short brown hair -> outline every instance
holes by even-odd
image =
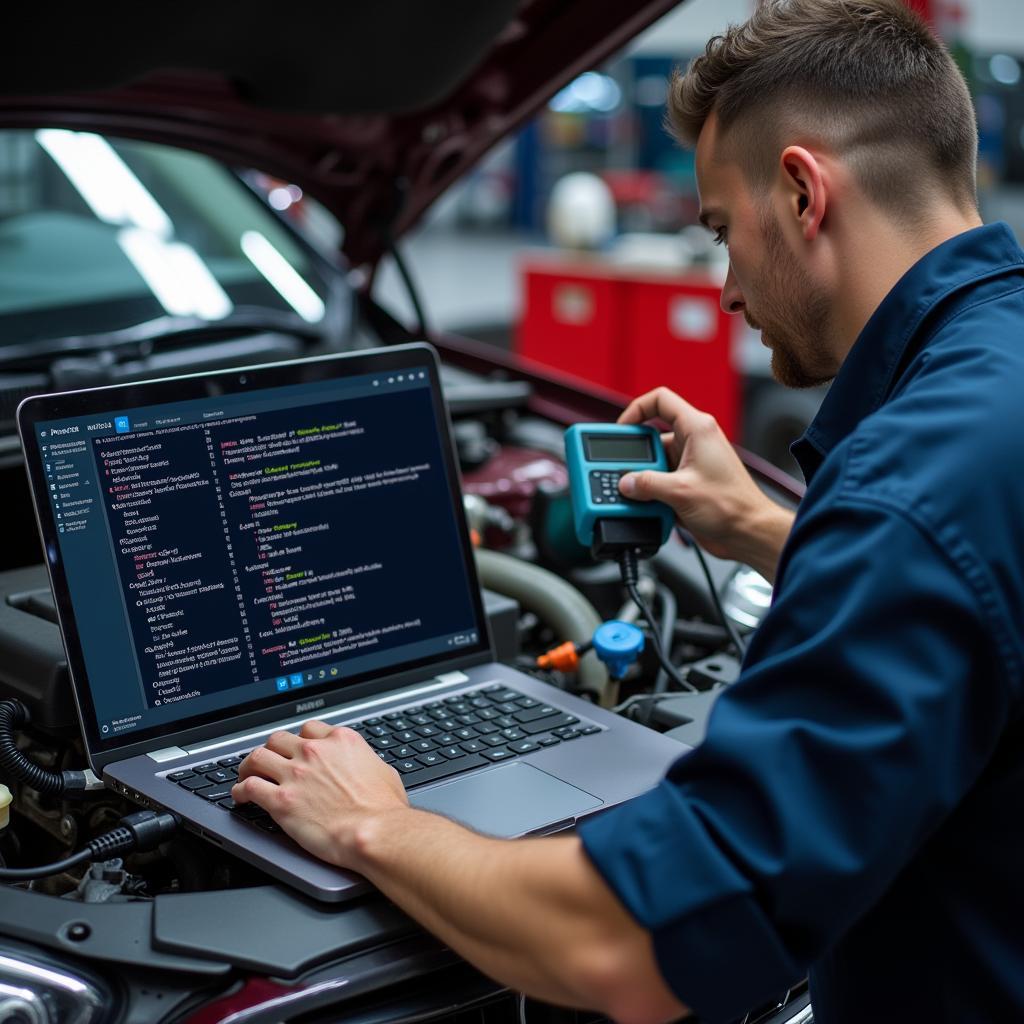
[[[781,149],[801,136],[819,139],[849,162],[864,192],[881,206],[910,217],[925,209],[928,188],[942,190],[962,208],[976,207],[977,130],[969,90],[948,52],[924,22],[899,0],[764,0],[744,24],[730,26],[724,34],[713,37],[684,73],[676,71],[669,88],[668,127],[680,141],[693,147],[707,118],[714,112],[723,137],[755,187],[764,187],[774,172]]]

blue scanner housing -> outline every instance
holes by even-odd
[[[599,519],[654,519],[661,522],[661,544],[667,541],[675,521],[673,511],[663,502],[637,502],[623,497],[618,491],[618,480],[626,473],[648,469],[668,471],[667,461],[658,431],[649,425],[575,424],[565,431],[565,449],[570,482],[575,531],[580,543],[589,548],[593,544],[595,524]]]

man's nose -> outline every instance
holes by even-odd
[[[731,263],[730,262],[725,282],[722,289],[720,302],[722,310],[727,313],[741,313],[745,308],[745,301],[741,290],[736,280]]]

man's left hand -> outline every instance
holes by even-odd
[[[312,854],[339,867],[357,868],[357,840],[360,824],[385,812],[408,808],[408,801],[399,774],[382,760],[358,733],[343,727],[334,728],[320,721],[305,722],[299,735],[284,731],[272,733],[264,746],[254,749],[239,767],[239,780],[231,792],[237,803],[252,802],[265,809],[292,838]]]

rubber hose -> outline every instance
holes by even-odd
[[[43,794],[56,795],[63,793],[65,786],[63,776],[34,764],[16,746],[17,730],[28,721],[27,709],[20,701],[7,699],[0,701],[0,772],[6,780],[21,782]]]
[[[484,549],[475,551],[480,581],[483,586],[516,600],[522,608],[536,614],[563,639],[579,643],[589,642],[602,620],[595,608],[577,588],[548,570],[508,555]],[[604,664],[595,657],[587,657],[581,661],[577,674],[581,689],[595,692],[602,707],[613,707],[616,701],[617,687],[611,680]]]

